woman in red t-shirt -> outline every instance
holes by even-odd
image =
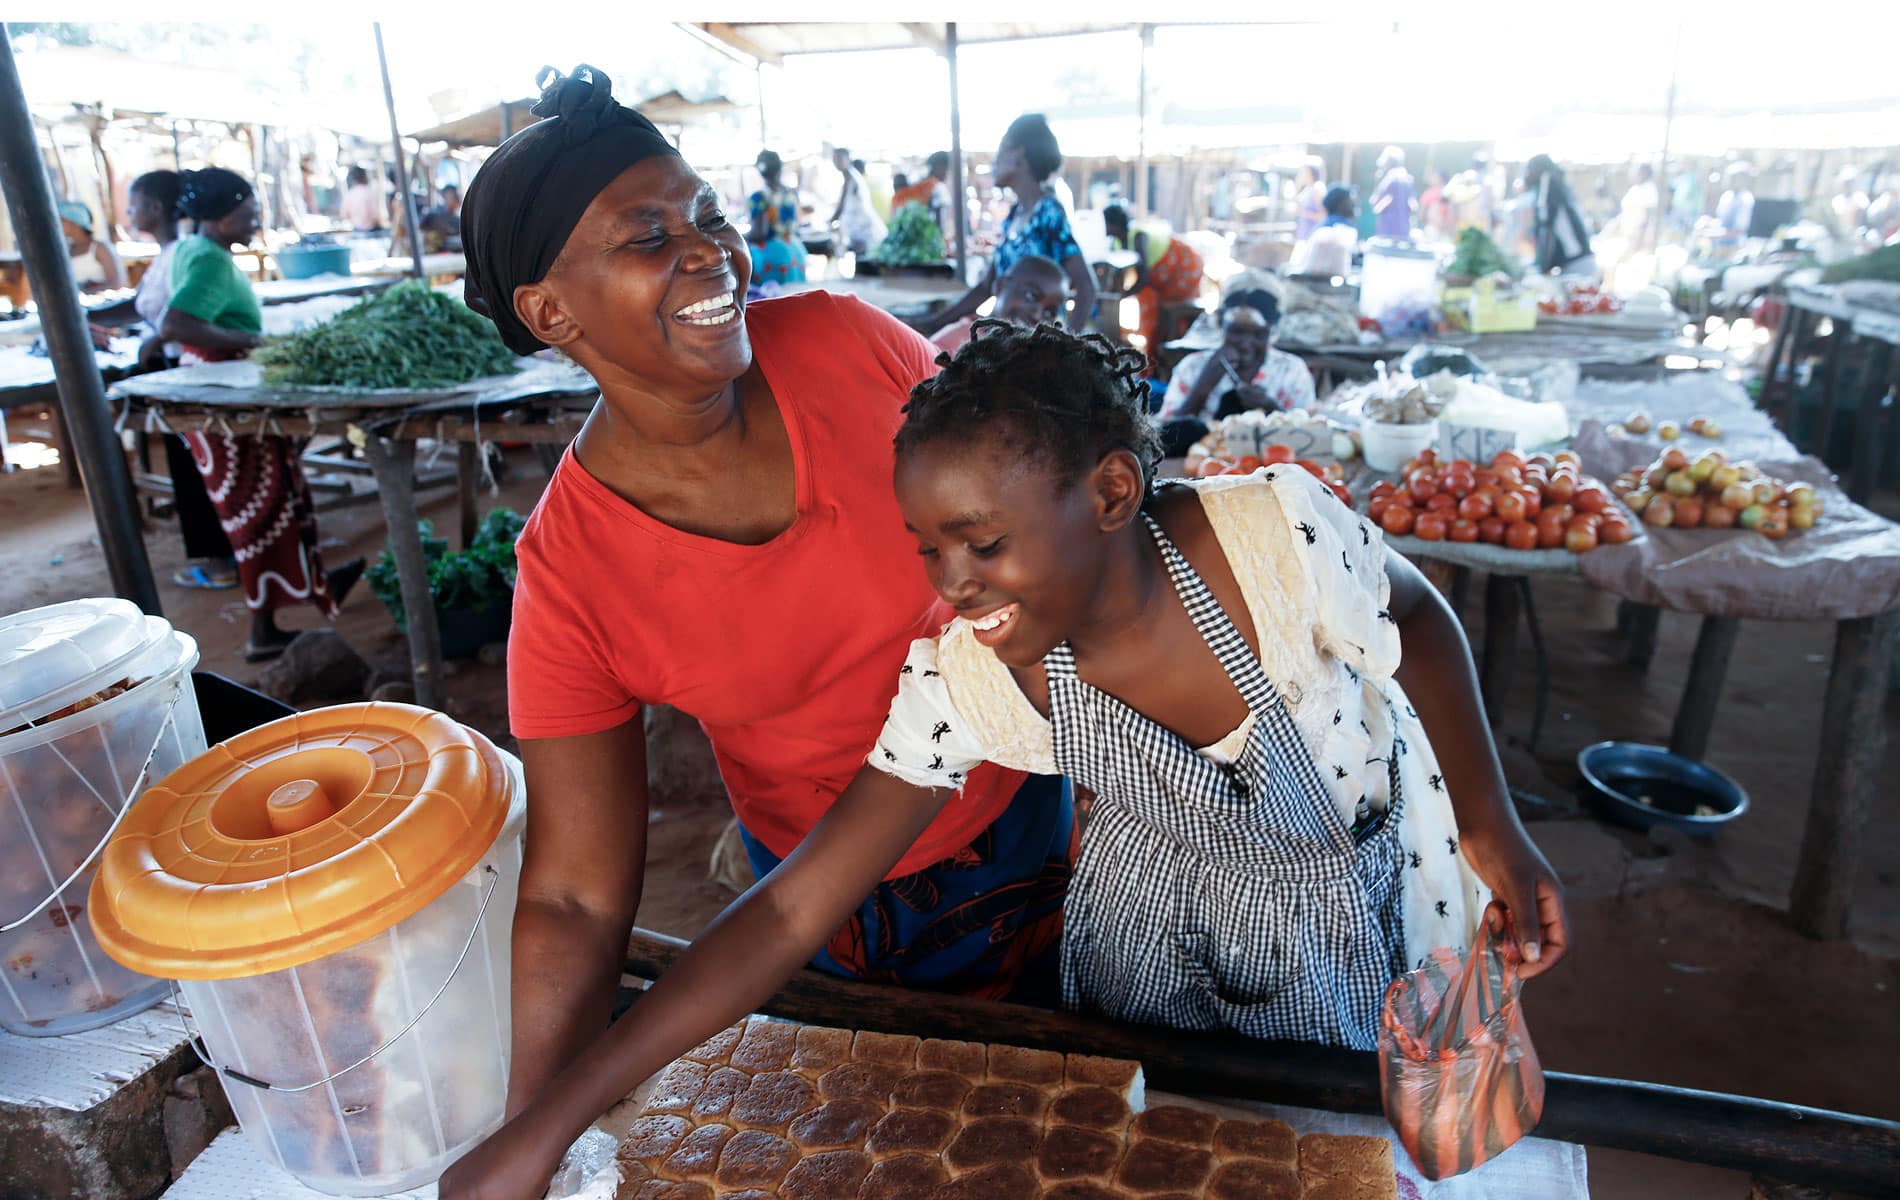
[[[641,891],[648,814],[642,706],[667,702],[705,726],[760,875],[799,848],[862,764],[881,727],[911,640],[934,634],[950,617],[931,588],[893,497],[892,442],[911,385],[935,371],[931,346],[892,318],[857,301],[817,292],[747,305],[750,257],[711,189],[644,118],[611,102],[606,77],[583,69],[551,84],[534,111],[549,118],[504,143],[471,184],[462,214],[469,300],[520,353],[556,346],[596,378],[602,396],[523,532],[509,660],[510,709],[532,799],[513,945],[513,1046],[508,1113],[516,1115],[605,1031]],[[816,965],[862,978],[997,996],[1045,969],[1053,995],[1055,946],[1073,849],[1071,801],[1061,780],[983,767],[934,821],[919,821],[912,851],[829,943]],[[521,1154],[489,1145],[444,1180],[444,1196],[459,1195]],[[754,959],[792,972],[782,947],[761,945]],[[786,945],[808,932],[788,910]]]

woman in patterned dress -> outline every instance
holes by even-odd
[[[1136,277],[1130,290],[1137,300],[1143,346],[1152,361],[1159,346],[1160,314],[1164,305],[1190,303],[1200,298],[1205,269],[1203,257],[1184,241],[1156,222],[1133,223],[1125,207],[1117,203],[1108,205],[1103,212],[1105,228],[1111,241],[1136,255]]]
[[[786,186],[782,181],[782,159],[774,151],[761,151],[755,165],[765,185],[748,198],[749,226],[746,240],[753,259],[753,284],[803,282],[806,277],[806,253],[799,235],[799,195],[796,188]]]
[[[1042,114],[1026,114],[1011,124],[1001,140],[991,172],[996,187],[1009,189],[1016,198],[1004,225],[1003,236],[993,254],[983,280],[955,302],[914,324],[925,336],[973,314],[995,294],[997,284],[1024,255],[1038,254],[1057,262],[1068,276],[1073,302],[1065,320],[1070,330],[1085,329],[1092,315],[1096,296],[1093,276],[1071,228],[1069,218],[1050,181],[1063,163],[1059,145]]]

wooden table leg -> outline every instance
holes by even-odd
[[[1520,595],[1514,575],[1487,574],[1485,590],[1485,621],[1480,679],[1481,694],[1489,717],[1494,723],[1505,708],[1515,661],[1516,637],[1520,606]]]
[[[1472,571],[1468,566],[1456,565],[1452,569],[1448,601],[1455,619],[1462,623],[1464,610],[1468,599]]]
[[[1864,505],[1872,493],[1880,456],[1877,433],[1881,405],[1887,390],[1887,374],[1894,347],[1881,341],[1871,350],[1861,381],[1861,391],[1856,412],[1854,452],[1847,491],[1849,498]]]
[[[1804,311],[1789,304],[1784,309],[1784,313],[1771,346],[1770,355],[1765,365],[1759,405],[1773,417],[1779,401],[1780,387],[1778,376],[1782,360],[1791,342],[1796,340],[1794,336],[1796,325],[1801,321]],[[1788,387],[1792,388],[1792,365]]]
[[[1896,628],[1900,630],[1900,609],[1874,617],[1840,621],[1825,699],[1817,767],[1791,900],[1791,917],[1797,930],[1818,940],[1844,937],[1864,824],[1874,794],[1891,786],[1878,777],[1884,741],[1881,713],[1888,686]]]
[[[477,505],[477,491],[480,475],[479,444],[469,441],[458,442],[457,480],[460,520],[461,547],[466,550],[472,544],[478,528]]]
[[[1821,384],[1820,407],[1816,436],[1805,450],[1826,462],[1838,403],[1837,389],[1840,363],[1848,338],[1848,331],[1838,324],[1828,339],[1829,345],[1825,357]]]
[[[415,496],[414,440],[392,441],[370,431],[362,449],[377,479],[378,493],[388,529],[389,544],[396,561],[405,616],[416,702],[425,708],[442,709],[444,702],[440,638],[419,528]]]
[[[1632,602],[1627,622],[1630,641],[1625,658],[1628,664],[1646,671],[1653,660],[1656,649],[1661,610],[1655,606]]]
[[[1697,761],[1704,759],[1739,625],[1738,618],[1708,616],[1703,619],[1694,650],[1687,680],[1674,722],[1669,747],[1672,752]]]

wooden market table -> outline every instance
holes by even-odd
[[[952,301],[968,290],[960,281],[939,277],[890,275],[810,280],[781,286],[779,295],[789,295],[818,290],[853,296],[887,312],[917,309]]]
[[[494,437],[559,448],[580,430],[598,392],[593,379],[566,361],[520,359],[518,374],[480,379],[453,389],[352,391],[277,387],[263,383],[261,367],[249,360],[219,363],[136,376],[114,385],[109,395],[127,406],[126,418],[134,427],[174,432],[215,430],[242,435],[272,434],[294,437],[342,435],[361,448],[374,474],[401,583],[417,703],[429,708],[443,708],[440,643],[419,530],[415,490],[415,445],[424,438],[457,444],[462,539],[465,546],[476,528],[475,487],[480,471],[479,444]]]
[[[1821,363],[1819,422],[1813,437],[1802,439],[1802,448],[1825,459],[1840,399],[1840,378],[1844,360],[1858,355],[1862,360],[1861,391],[1855,402],[1854,452],[1849,472],[1848,497],[1863,504],[1874,490],[1881,451],[1879,423],[1882,409],[1900,386],[1900,284],[1791,285],[1786,292],[1788,310],[1779,327],[1762,375],[1762,406],[1777,415],[1786,429],[1794,429],[1796,363],[1812,350],[1822,321],[1830,322],[1831,334],[1819,348]],[[1895,452],[1900,454],[1900,436],[1894,436]],[[1890,423],[1900,435],[1900,419]]]
[[[1361,379],[1374,377],[1378,361],[1394,367],[1404,354],[1422,341],[1465,349],[1499,374],[1522,373],[1535,366],[1567,360],[1575,362],[1585,378],[1625,378],[1655,374],[1672,358],[1688,358],[1700,365],[1699,349],[1676,329],[1589,327],[1574,321],[1560,325],[1551,321],[1531,332],[1482,334],[1447,333],[1425,338],[1385,341],[1369,345],[1351,343],[1311,346],[1276,341],[1276,347],[1303,358],[1318,379],[1323,373],[1338,378]]]

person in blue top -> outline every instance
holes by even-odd
[[[992,170],[995,185],[1009,189],[1016,198],[984,279],[957,301],[913,324],[925,336],[972,314],[995,294],[996,285],[1025,255],[1040,255],[1058,263],[1068,278],[1073,301],[1065,320],[1071,331],[1084,330],[1093,311],[1096,293],[1092,274],[1071,229],[1068,215],[1049,182],[1063,163],[1059,145],[1043,114],[1025,114],[1010,124],[1000,143]]]

